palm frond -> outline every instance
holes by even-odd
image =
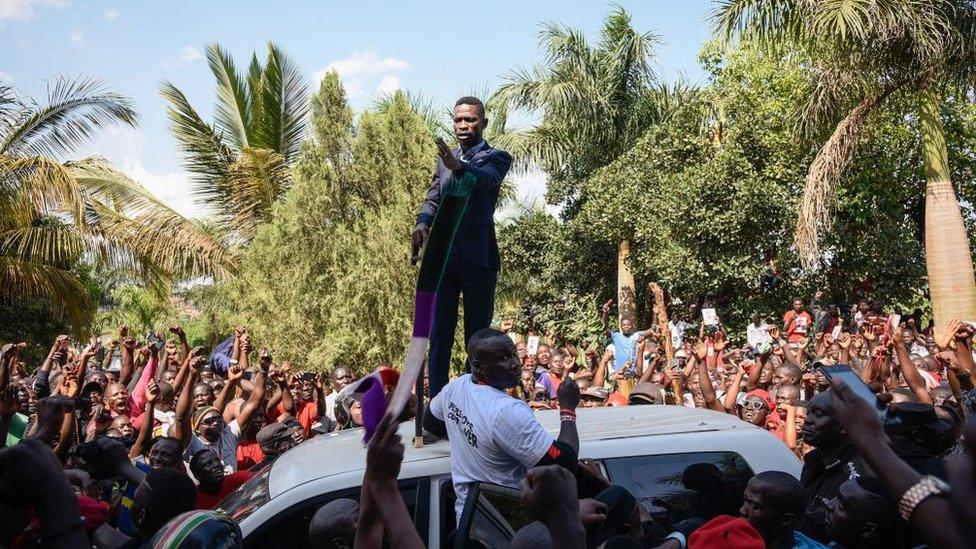
[[[794,240],[802,266],[806,269],[817,269],[820,262],[820,227],[829,226],[836,197],[836,191],[842,176],[856,152],[868,115],[876,109],[897,87],[893,85],[879,94],[865,98],[838,124],[833,133],[820,150],[811,165],[807,175],[803,196],[800,206]]]
[[[220,134],[238,150],[250,146],[254,138],[250,117],[251,91],[242,77],[238,74],[234,63],[228,52],[216,43],[206,45],[206,53],[211,70],[217,82],[217,99],[215,109],[215,125]]]
[[[0,254],[0,300],[5,303],[4,308],[17,306],[25,299],[45,299],[51,306],[55,314],[76,326],[82,325],[90,316],[93,309],[93,305],[87,290],[74,273],[45,264],[30,262]]]
[[[3,140],[0,144],[0,153],[21,156],[45,156],[64,157],[96,134],[100,129],[113,124],[122,124],[134,127],[137,121],[137,116],[130,99],[110,91],[106,91],[102,82],[92,78],[72,79],[60,76],[49,89],[48,103],[43,106],[34,106],[30,109],[22,111],[22,116],[3,136]]]
[[[267,134],[265,140],[268,144],[263,146],[280,154],[288,165],[292,164],[297,157],[302,140],[306,137],[309,120],[308,116],[310,107],[308,85],[299,67],[273,43],[268,43],[268,60],[265,67],[263,87],[261,91],[264,96],[262,114],[266,119],[259,127]]]

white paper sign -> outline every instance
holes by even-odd
[[[715,308],[703,308],[702,311],[702,315],[703,321],[705,325],[719,325],[719,320]]]
[[[528,356],[533,356],[537,354],[540,340],[539,336],[530,336],[527,338],[526,351]]]

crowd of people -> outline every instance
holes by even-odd
[[[640,329],[627,317],[611,328],[612,302],[603,305],[604,334],[573,342],[557,334],[515,334],[511,320],[473,334],[468,349],[468,373],[457,376],[438,393],[417,400],[425,403],[424,426],[430,435],[449,438],[459,516],[469,482],[486,481],[521,488],[524,506],[536,521],[515,533],[511,547],[916,547],[965,547],[976,532],[976,423],[967,420],[973,411],[974,325],[956,319],[938,332],[921,314],[886,310],[881,302],[865,300],[850,307],[823,305],[821,292],[808,304],[800,298],[773,323],[759,313],[740,331],[724,325],[711,307],[672,310],[669,324]],[[140,340],[124,325],[114,335],[81,346],[62,335],[53,341],[42,364],[26,364],[20,357],[27,343],[4,344],[0,362],[0,545],[15,547],[180,547],[241,546],[238,524],[220,510],[221,501],[284,453],[314,436],[364,425],[361,404],[349,390],[357,379],[352,368],[339,365],[326,376],[275,360],[268,349],[257,349],[244,326],[211,351],[190,347],[179,325]],[[732,414],[780,439],[803,463],[801,478],[779,471],[763,471],[732,492],[719,484],[704,486],[694,516],[663,529],[624,487],[616,486],[580,455],[575,425],[580,407],[674,405]],[[309,537],[310,547],[418,547],[424,545],[397,491],[397,474],[405,452],[395,428],[402,419],[385,416],[369,443],[361,495],[353,513],[339,503],[321,508],[349,530],[344,536]],[[559,409],[561,429],[555,438],[539,425],[532,411]],[[849,367],[852,376],[832,375],[840,364]],[[470,423],[492,425],[489,433]]]

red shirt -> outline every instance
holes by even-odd
[[[295,419],[304,428],[306,437],[310,436],[311,432],[311,425],[316,421],[319,416],[318,405],[312,400],[301,401],[296,405],[297,413]],[[276,418],[285,412],[280,402],[273,411],[277,414]]]
[[[803,311],[798,314],[792,309],[785,313],[784,318],[784,324],[786,325],[787,339],[790,343],[794,343],[809,337],[809,332],[812,328],[812,318],[810,314],[805,311]]]
[[[242,441],[238,444],[237,453],[238,470],[247,470],[263,460],[264,454],[256,440]]]
[[[207,494],[198,488],[196,500],[196,510],[211,510],[228,495],[234,491],[252,477],[254,474],[247,471],[237,471],[224,477],[220,490],[215,495]]]

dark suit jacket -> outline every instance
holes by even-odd
[[[501,184],[511,165],[512,159],[508,152],[490,147],[487,143],[467,162],[461,162],[462,167],[456,173],[446,169],[439,157],[427,196],[420,208],[417,222],[431,226],[438,209],[442,190],[446,188],[455,176],[460,177],[467,171],[476,177],[476,184],[471,194],[468,208],[459,226],[449,261],[455,263],[460,262],[467,265],[497,270],[501,267],[493,218]],[[460,158],[460,149],[454,149],[454,156]]]

